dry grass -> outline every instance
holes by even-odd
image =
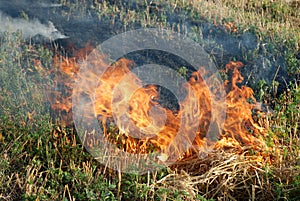
[[[272,163],[260,156],[249,156],[245,153],[238,155],[234,153],[228,153],[220,151],[212,154],[200,161],[199,158],[187,159],[173,167],[175,169],[173,173],[166,176],[153,184],[157,188],[179,189],[186,192],[188,200],[195,200],[199,194],[206,198],[221,200],[275,200],[280,199],[276,193],[276,181],[289,183],[294,177],[300,174],[300,170],[295,167],[297,166],[282,167],[282,163],[278,163],[274,159]],[[286,181],[282,181],[283,177]]]
[[[250,1],[241,0],[243,1],[233,0],[234,1],[226,0],[219,0],[211,1],[195,0],[189,1],[183,0],[175,1],[169,0],[173,6],[174,10],[177,7],[182,7],[186,4],[193,8],[195,12],[199,12],[205,18],[214,20],[219,24],[223,24],[225,20],[233,23],[243,31],[253,28],[258,29],[257,32],[263,35],[267,35],[277,41],[278,35],[282,41],[293,39],[295,42],[295,48],[299,50],[300,40],[300,1],[297,0],[293,1],[280,0]]]

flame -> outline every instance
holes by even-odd
[[[254,94],[253,90],[249,87],[245,86],[238,87],[237,84],[242,82],[243,78],[238,68],[245,66],[240,62],[229,62],[225,67],[227,73],[229,70],[233,71],[231,82],[227,81],[225,82],[225,86],[229,91],[226,97],[227,109],[227,116],[224,127],[224,130],[226,134],[226,137],[230,137],[234,140],[236,140],[241,144],[261,147],[265,146],[264,141],[257,138],[259,134],[263,135],[267,134],[266,133],[265,129],[260,126],[253,120],[253,116],[252,112],[256,105],[256,100],[253,95]]]
[[[232,74],[231,79],[224,82],[224,86],[227,92],[226,97],[226,118],[223,126],[218,113],[218,107],[221,107],[220,101],[211,92],[201,76],[205,74],[205,69],[201,67],[193,73],[188,82],[182,87],[187,91],[187,95],[183,101],[179,103],[180,110],[175,112],[159,104],[159,94],[156,85],[148,85],[144,86],[141,80],[130,70],[134,65],[133,61],[123,58],[108,67],[105,55],[100,55],[96,51],[89,54],[89,64],[82,62],[78,62],[78,58],[85,58],[81,53],[77,57],[67,58],[55,55],[53,67],[55,88],[49,92],[49,101],[53,111],[72,115],[72,98],[79,94],[84,94],[89,100],[85,106],[87,110],[93,108],[92,115],[84,118],[97,119],[102,123],[104,135],[111,143],[118,144],[121,149],[131,153],[148,153],[154,150],[164,150],[161,155],[168,156],[170,152],[176,152],[175,156],[187,157],[210,145],[209,140],[206,135],[210,125],[214,125],[214,130],[219,137],[214,145],[213,149],[234,149],[241,150],[245,147],[250,146],[256,149],[261,149],[266,146],[261,136],[266,135],[266,130],[253,120],[253,109],[257,107],[257,103],[253,95],[253,90],[246,86],[241,85],[243,78],[239,70],[244,65],[240,62],[229,62],[225,67],[225,72]],[[181,141],[185,141],[195,145],[187,152]],[[82,87],[74,88],[74,84],[79,78]],[[113,122],[115,118],[114,128],[107,127],[107,122]],[[179,140],[174,140],[179,132],[183,135]],[[85,72],[79,76],[79,67],[79,63],[81,68]],[[187,135],[194,130],[193,137]],[[66,118],[67,124],[71,122],[70,118]],[[187,126],[182,126],[182,118]],[[162,160],[168,160],[164,156]],[[102,77],[98,76],[101,71]]]

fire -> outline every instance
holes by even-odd
[[[243,145],[263,147],[265,145],[263,140],[258,140],[259,135],[266,135],[266,130],[253,121],[252,112],[256,105],[256,100],[253,95],[254,94],[253,90],[249,87],[245,86],[238,87],[237,84],[242,82],[243,78],[241,74],[238,69],[244,66],[241,62],[229,62],[225,67],[227,72],[232,69],[233,73],[231,82],[227,81],[224,83],[228,91],[229,91],[226,98],[227,108],[227,116],[224,127],[224,130],[227,135],[226,137],[230,137],[234,140],[236,140]]]
[[[187,84],[181,87],[187,91],[187,95],[183,101],[179,103],[181,109],[175,112],[162,106],[158,101],[159,95],[157,85],[148,85],[144,86],[141,80],[130,69],[135,65],[132,61],[122,58],[107,68],[106,57],[96,52],[91,52],[89,58],[92,63],[79,62],[77,57],[67,58],[55,56],[53,66],[55,89],[49,92],[49,100],[53,111],[67,114],[66,123],[70,123],[70,117],[72,113],[72,97],[83,93],[89,101],[86,106],[87,110],[93,107],[92,115],[84,118],[96,119],[102,124],[104,135],[111,143],[118,144],[119,147],[127,152],[144,154],[156,150],[162,151],[161,156],[166,156],[173,151],[178,158],[188,157],[202,149],[203,147],[213,145],[213,149],[233,149],[241,150],[245,147],[250,146],[258,150],[264,148],[265,144],[262,138],[267,130],[254,121],[253,112],[257,105],[252,89],[246,86],[240,86],[243,78],[239,70],[244,65],[240,62],[230,62],[226,65],[225,73],[232,73],[231,79],[224,82],[224,86],[227,92],[226,97],[226,118],[223,126],[218,114],[212,115],[219,110],[212,110],[221,106],[219,100],[210,92],[208,87],[201,77],[205,72],[202,67],[192,74]],[[219,138],[215,139],[215,143],[211,143],[206,135],[209,125],[214,125],[214,131]],[[191,149],[183,153],[184,147],[180,142],[187,141],[194,145]],[[81,80],[82,87],[74,89],[74,84],[77,79]],[[179,131],[182,135],[179,140],[174,141]],[[79,76],[79,67],[79,63],[81,68],[85,72]],[[182,117],[188,126],[182,127]],[[187,134],[194,130],[195,132],[192,138]],[[112,121],[114,126],[108,126]],[[100,71],[102,76],[98,77]]]

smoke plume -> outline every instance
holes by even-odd
[[[21,18],[13,18],[7,15],[0,11],[0,34],[1,34],[7,31],[12,32],[21,31],[23,37],[27,39],[31,37],[37,36],[40,35],[48,39],[53,40],[65,38],[67,38],[67,36],[66,36],[59,31],[57,29],[51,21],[48,22],[48,24],[43,24],[37,19],[32,19],[28,20]]]

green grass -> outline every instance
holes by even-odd
[[[137,175],[114,172],[93,159],[81,144],[74,130],[63,126],[51,119],[49,105],[46,92],[53,83],[48,73],[53,61],[53,53],[42,46],[28,44],[20,38],[20,33],[5,33],[0,39],[0,200],[7,200],[191,200],[238,200],[242,199],[263,200],[300,200],[300,133],[299,129],[300,117],[300,97],[299,76],[299,62],[294,55],[299,49],[300,34],[299,27],[299,8],[279,1],[215,1],[195,1],[191,4],[183,0],[170,0],[156,3],[165,5],[169,12],[174,12],[178,9],[185,11],[187,15],[196,20],[207,19],[222,24],[230,21],[235,23],[239,30],[244,31],[251,29],[256,32],[261,39],[270,42],[276,50],[286,46],[285,58],[295,81],[287,84],[287,90],[276,99],[273,94],[275,89],[262,82],[258,83],[256,92],[261,100],[268,101],[274,111],[260,121],[269,126],[270,130],[266,139],[272,163],[251,161],[251,155],[259,154],[255,152],[238,155],[230,153],[220,153],[212,158],[190,164],[180,170],[169,168],[143,175]],[[97,10],[99,19],[106,18],[113,19],[113,16],[121,21],[125,31],[132,28],[132,19],[140,23],[142,27],[168,26],[174,29],[180,29],[176,24],[168,24],[165,20],[165,12],[143,1],[143,6],[136,10],[129,10],[117,4],[111,5],[107,2],[101,3],[85,1],[84,5],[66,0],[57,1],[70,8],[66,16],[71,16],[79,10],[82,14],[87,8]],[[43,67],[39,68],[34,64],[37,59],[41,61]],[[150,9],[157,9],[158,16],[151,14]],[[199,171],[189,172],[189,167],[193,168],[198,167]],[[182,67],[179,72],[186,75],[186,68]],[[121,11],[116,15],[116,10]]]

